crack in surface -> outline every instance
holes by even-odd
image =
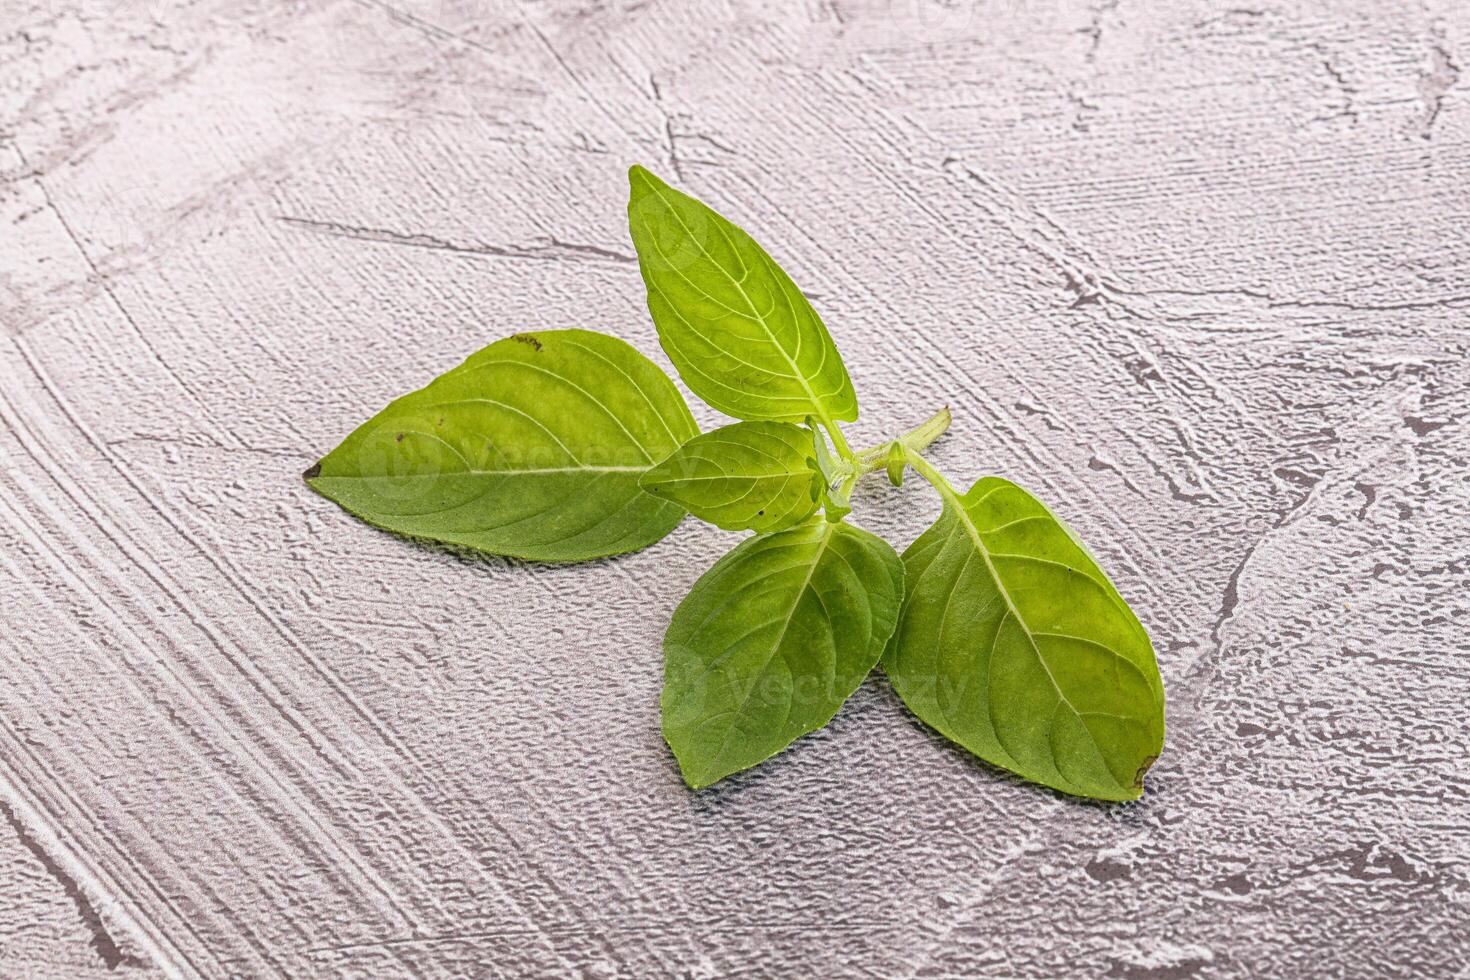
[[[40,863],[49,876],[55,879],[75,906],[83,923],[91,935],[90,944],[109,971],[124,968],[146,968],[148,964],[122,951],[106,927],[96,907],[83,891],[74,877],[49,855],[37,839],[28,831],[7,802],[0,800],[0,813],[22,844]]]
[[[280,222],[330,236],[377,243],[497,258],[513,258],[554,261],[591,262],[601,264],[628,264],[636,261],[635,256],[593,245],[565,242],[549,236],[544,244],[500,246],[477,242],[456,242],[423,233],[399,231],[325,220],[310,219],[291,216],[277,216]]]
[[[1430,47],[1430,70],[1419,77],[1417,85],[1425,109],[1420,129],[1420,135],[1427,140],[1432,138],[1432,129],[1442,111],[1445,94],[1460,80],[1461,71],[1442,41],[1438,37]]]
[[[1104,0],[1089,11],[1091,15],[1088,25],[1078,31],[1091,39],[1091,44],[1086,56],[1086,61],[1090,64],[1094,62],[1100,45],[1103,31],[1103,23],[1106,17],[1120,6],[1121,0]]]
[[[1318,56],[1321,67],[1341,95],[1342,105],[1337,111],[1329,114],[1315,117],[1312,121],[1316,122],[1345,117],[1355,124],[1360,120],[1356,101],[1359,91],[1347,78],[1338,65],[1332,51],[1323,42],[1310,42],[1307,47]]]
[[[679,155],[677,144],[679,134],[675,133],[673,116],[664,105],[662,90],[655,76],[650,72],[648,81],[652,94],[652,103],[662,118],[663,123],[662,130],[667,158],[670,166],[677,178],[681,181],[685,180],[682,160]]]

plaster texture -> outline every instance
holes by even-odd
[[[521,976],[1465,977],[1470,944],[1470,365],[1470,6],[1456,0],[1103,3],[896,0],[515,2],[334,0],[2,0],[0,21],[0,976]],[[873,443],[950,403],[957,421],[932,456],[959,483],[993,472],[1027,485],[1080,531],[1153,634],[1169,696],[1167,746],[1138,804],[1091,806],[1021,783],[952,748],[914,721],[875,675],[830,726],[759,769],[697,795],[684,789],[658,731],[659,638],[679,597],[736,537],[690,521],[645,553],[568,568],[471,558],[377,533],[309,492],[299,473],[370,412],[512,331],[578,326],[618,333],[663,365],[624,224],[625,168],[651,166],[751,229],[812,295],[848,362],[865,411],[852,440]],[[937,499],[917,480],[896,491],[876,480],[858,491],[855,518],[902,546],[936,516]]]

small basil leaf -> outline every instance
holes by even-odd
[[[821,493],[823,510],[826,520],[836,523],[845,519],[852,510],[850,499],[852,485],[845,481],[836,487],[824,486]]]
[[[895,551],[882,540],[850,525],[817,520],[782,532],[748,538],[702,575],[675,613],[665,639],[665,682],[662,698],[663,732],[690,787],[699,788],[767,759],[802,735],[824,726],[874,667],[896,622],[903,591],[904,569]]]
[[[629,225],[647,291],[648,305],[663,347],[690,389],[714,408],[738,419],[798,422],[811,415],[825,422],[856,420],[859,411],[851,380],[825,326],[802,293],[773,259],[745,232],[697,200],[674,189],[640,166],[630,169]]]
[[[640,478],[640,486],[648,492],[679,504],[701,519],[727,530],[775,531],[801,523],[815,511],[823,483],[812,452],[812,433],[804,428],[785,422],[739,422],[694,437]]]
[[[848,464],[844,461],[840,462],[835,459],[817,420],[809,416],[806,420],[806,425],[810,432],[817,470],[821,473],[824,484],[830,485],[846,472]]]
[[[890,447],[885,461],[886,474],[890,482],[895,488],[902,485],[904,472],[907,462],[904,448],[902,442],[894,441]]]
[[[1130,800],[1140,796],[1143,774],[1160,753],[1164,731],[1164,693],[1150,642],[1141,624],[1074,534],[1028,493],[1001,478],[985,478],[962,496],[941,487],[945,506],[940,519],[903,554],[909,590],[899,624],[883,662],[898,694],[920,719],[989,762],[1066,793],[1108,800]]]
[[[683,508],[642,492],[637,479],[698,430],[676,387],[658,367],[620,339],[579,329],[517,335],[492,344],[420,390],[397,399],[355,431],[306,474],[309,485],[351,513],[386,530],[510,556],[551,561],[573,561],[636,550],[661,539],[682,519]]]

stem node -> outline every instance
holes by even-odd
[[[901,446],[905,454],[921,452],[939,438],[950,427],[952,416],[949,406],[945,406],[924,422],[904,433],[897,438],[858,452],[854,459],[858,474],[862,475],[889,465],[892,448],[895,443]]]

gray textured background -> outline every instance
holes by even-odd
[[[1462,0],[1200,3],[836,0],[772,3],[195,0],[2,1],[0,15],[0,973],[6,976],[583,974],[1222,977],[1226,976],[1470,976],[1470,665],[1470,10]],[[682,592],[735,538],[691,521],[646,553],[567,569],[459,557],[369,530],[304,488],[298,473],[371,411],[510,331],[575,325],[619,333],[661,362],[624,228],[625,167],[640,160],[752,229],[812,294],[849,362],[865,411],[851,438],[865,444],[952,403],[957,424],[933,455],[958,481],[997,472],[1031,487],[1082,531],[1154,635],[1169,694],[1169,742],[1139,804],[1092,806],[1025,785],[949,748],[910,719],[880,677],[869,681],[828,730],[710,793],[685,792],[658,734],[659,636]],[[903,545],[937,510],[924,486],[860,491],[856,517]]]

